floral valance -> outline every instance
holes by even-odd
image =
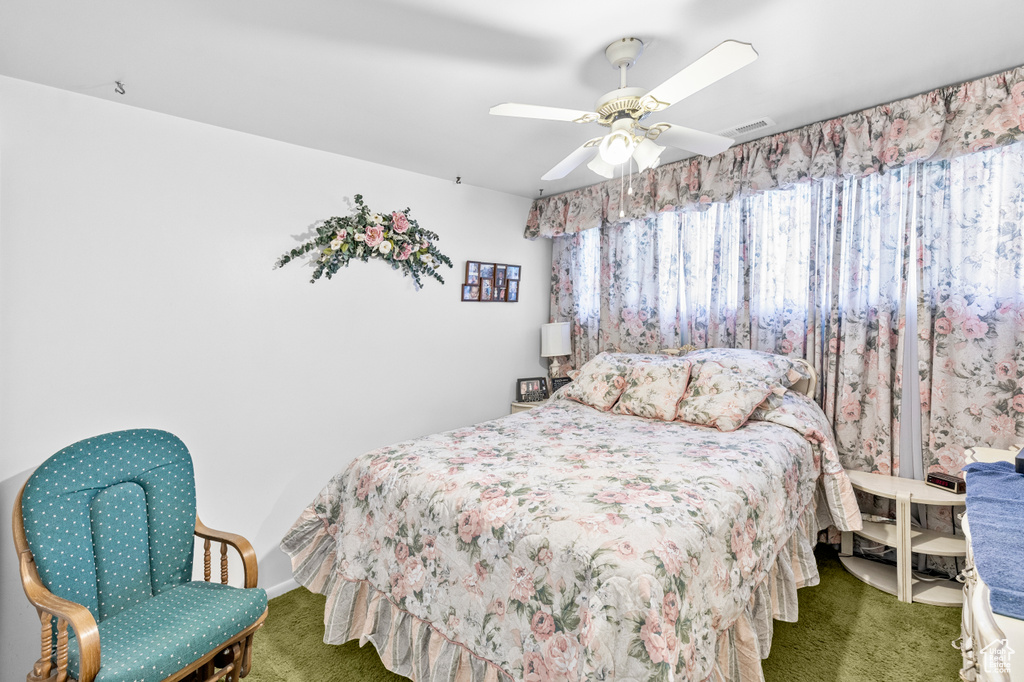
[[[774,189],[806,180],[837,176],[867,176],[925,159],[944,159],[1024,140],[1024,66],[1002,73],[952,86],[741,144],[713,157],[697,156],[646,171],[634,177],[634,194],[622,197],[617,179],[533,201],[524,237],[552,237],[644,217],[694,204],[727,201],[738,193]],[[626,216],[619,218],[620,208]]]

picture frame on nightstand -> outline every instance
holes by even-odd
[[[546,377],[535,377],[531,378],[521,378],[516,380],[516,402],[539,402],[547,399],[549,396]]]

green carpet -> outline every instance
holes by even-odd
[[[864,584],[844,570],[832,550],[819,545],[818,557],[821,585],[799,591],[800,621],[793,624],[776,622],[771,657],[763,662],[767,682],[855,682],[868,681],[931,682],[957,679],[961,655],[949,644],[959,636],[960,609],[897,602],[896,598]],[[338,647],[322,644],[324,597],[300,588],[270,601],[270,611],[265,625],[255,636],[253,669],[245,682],[275,682],[283,680],[302,680],[306,682],[400,682],[406,679],[386,671],[371,644],[361,649],[354,640]]]

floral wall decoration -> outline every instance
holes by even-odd
[[[437,269],[442,265],[453,266],[450,258],[439,251],[434,242],[440,237],[435,233],[420,227],[416,220],[409,217],[409,209],[388,214],[373,213],[364,203],[362,195],[356,194],[354,198],[356,210],[352,216],[328,218],[315,226],[315,236],[280,257],[275,266],[280,267],[316,250],[316,263],[310,282],[314,282],[324,276],[330,279],[340,268],[348,266],[353,258],[366,262],[372,258],[383,260],[396,270],[402,270],[404,275],[413,277],[417,290],[422,286],[421,276],[425,275],[445,283]]]

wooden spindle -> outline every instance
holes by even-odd
[[[35,674],[39,677],[43,679],[49,678],[52,668],[52,616],[44,611],[40,611],[41,635],[41,656],[35,668]]]
[[[58,667],[56,682],[66,682],[68,675],[67,665],[68,661],[68,639],[67,624],[64,619],[58,617],[57,626],[58,630],[57,643],[57,669]]]
[[[204,541],[204,580],[209,583],[211,579],[211,541],[207,537]]]
[[[228,584],[228,547],[227,543],[223,542],[221,544],[221,580],[222,584]]]

